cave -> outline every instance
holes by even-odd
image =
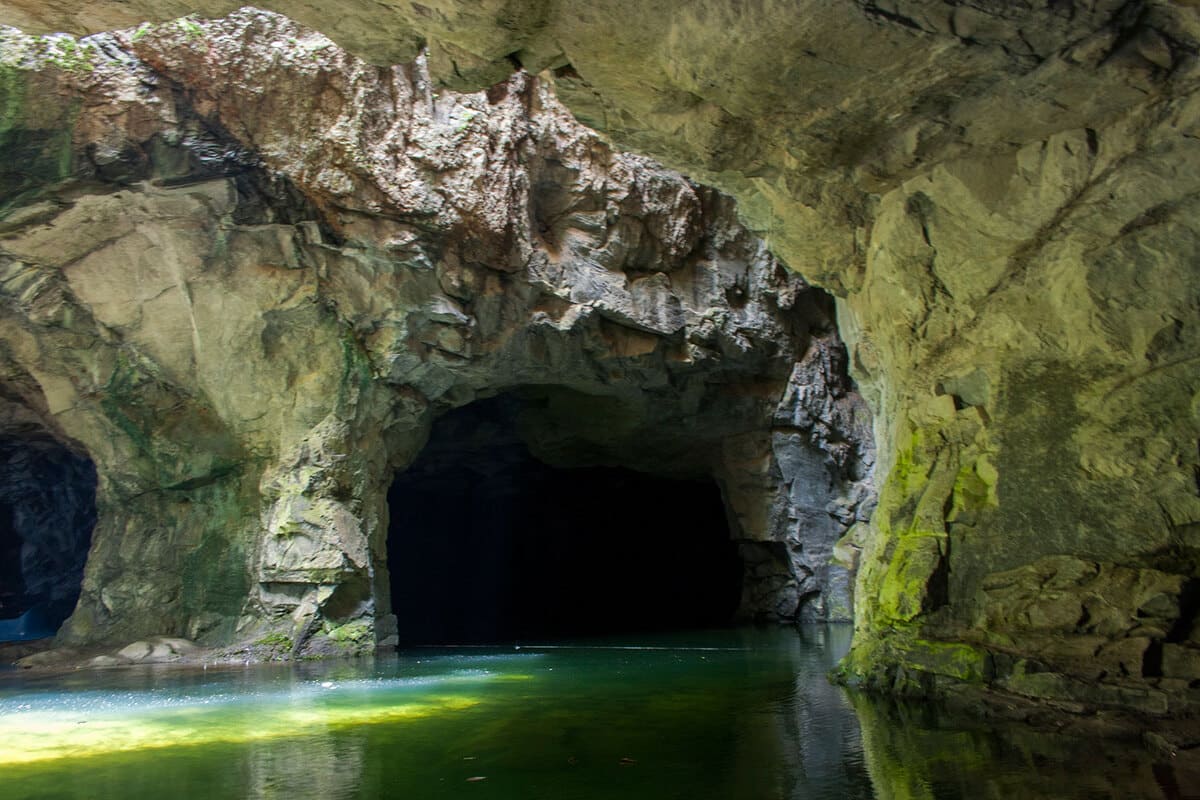
[[[409,73],[367,70],[362,101],[390,121],[386,157],[329,194],[306,172],[261,156],[263,138],[200,99],[201,86],[177,93],[169,64],[134,53],[159,38],[148,33],[96,52],[136,60],[136,72],[105,65],[106,80],[74,87],[75,74],[45,73],[115,114],[153,117],[147,128],[82,139],[63,181],[45,175],[30,198],[47,197],[55,224],[42,224],[42,207],[15,216],[0,251],[12,275],[0,289],[26,287],[1,314],[0,379],[27,388],[21,398],[96,458],[101,509],[76,610],[55,637],[58,647],[116,646],[167,635],[214,647],[288,639],[295,658],[384,645],[434,603],[405,600],[402,588],[424,577],[403,574],[447,555],[399,552],[389,529],[387,491],[398,470],[414,481],[433,421],[517,404],[513,444],[528,448],[527,469],[630,472],[529,478],[547,494],[565,494],[558,483],[596,485],[595,495],[563,502],[597,506],[601,497],[629,495],[609,528],[637,519],[664,530],[645,497],[679,496],[711,534],[713,553],[630,532],[612,554],[579,555],[510,542],[548,557],[649,572],[659,550],[674,551],[674,576],[707,571],[630,601],[596,590],[596,605],[564,621],[509,614],[489,630],[406,631],[404,639],[582,635],[650,626],[703,627],[730,621],[849,621],[853,608],[851,565],[834,559],[834,545],[873,509],[875,452],[870,409],[853,382],[834,295],[806,281],[745,225],[734,199],[642,157],[615,151],[557,101],[551,83],[519,71],[495,91],[424,98],[431,74],[425,61]],[[257,40],[310,41],[295,23],[267,12],[249,11],[224,23]],[[329,58],[351,58],[332,43],[312,37],[300,95],[323,98],[321,82],[342,73]],[[247,120],[281,125],[279,142],[293,135],[299,117],[255,112]],[[516,581],[543,593],[557,590],[517,571],[460,582]],[[240,108],[244,99],[219,78],[213,89]],[[21,116],[12,130],[31,131],[51,123]],[[429,126],[408,137],[404,121],[428,118]],[[302,125],[322,130],[330,107]],[[392,497],[392,512],[421,504]],[[163,40],[166,56],[191,53]],[[529,528],[515,509],[506,525]],[[506,608],[533,602],[504,594]]]
[[[538,458],[519,434],[517,417],[537,410],[539,399],[507,395],[474,403],[440,417],[416,462],[398,474],[388,494],[390,520],[387,544],[393,608],[398,617],[401,645],[440,645],[500,643],[720,627],[734,621],[742,591],[743,566],[716,482],[701,475],[660,475],[595,460],[594,454],[569,442],[556,447],[552,464]]]
[[[604,766],[663,780],[643,792],[600,789],[599,796],[868,796],[801,785],[795,778],[862,766],[884,798],[906,790],[946,797],[1028,771],[1029,793],[1069,797],[1035,762],[1062,761],[1081,797],[1123,790],[1079,750],[1015,745],[1016,769],[963,750],[964,735],[920,757],[941,706],[877,705],[859,690],[938,700],[993,720],[1042,721],[1075,737],[1099,722],[1150,749],[1155,769],[1136,778],[1155,796],[1196,794],[1161,766],[1187,762],[1199,786],[1200,376],[1200,5],[1162,0],[1023,3],[591,3],[364,3],[352,0],[273,11],[202,1],[176,21],[172,4],[0,2],[0,280],[0,638],[46,638],[0,649],[0,666],[67,668],[177,662],[221,666],[381,654],[401,691],[354,713],[326,692],[367,689],[339,667],[305,688],[336,716],[249,712],[282,728],[248,724],[245,769],[213,750],[213,776],[250,776],[225,796],[263,794],[270,741],[293,746],[311,721],[363,746],[362,765],[412,758],[463,770],[422,776],[415,794],[448,782],[537,776],[539,793],[572,795],[590,779],[550,790],[539,772],[549,762],[580,773],[611,735]],[[842,642],[816,660],[759,676],[784,693],[771,722],[730,671],[692,692],[676,662],[634,672],[620,654],[604,680],[539,673],[572,647],[536,654],[534,644],[724,627],[727,667]],[[427,753],[391,737],[344,736],[344,721],[389,725],[378,712],[427,735],[452,716],[465,725]],[[740,756],[729,770],[707,747],[671,760],[632,746],[628,734],[728,743]],[[342,779],[356,759],[298,748],[271,756],[295,778],[298,763]],[[857,720],[840,727],[805,698],[829,692],[826,674],[849,687]],[[511,705],[532,729],[486,719],[504,691],[464,683],[500,677],[499,661],[513,664]],[[564,749],[504,765],[485,757],[518,739],[541,748],[543,732]],[[576,735],[579,688],[620,689],[595,699],[600,734]],[[388,651],[397,645],[500,645],[418,661]],[[17,744],[23,725],[0,694],[0,740]],[[696,709],[669,737],[652,716]],[[323,795],[387,793],[338,787],[301,776]],[[29,798],[66,786],[50,767]],[[153,730],[129,741],[193,746]],[[740,780],[724,786],[696,766],[720,767]],[[99,763],[63,748],[94,779]],[[846,744],[824,767],[808,756]],[[748,715],[706,724],[723,706]]]
[[[169,12],[105,1],[77,10],[3,0],[5,37],[3,146],[27,163],[0,220],[0,382],[15,374],[45,395],[45,415],[95,457],[102,495],[87,584],[58,644],[115,647],[140,638],[176,634],[216,647],[277,637],[302,645],[338,634],[368,648],[390,639],[394,618],[419,616],[392,587],[405,582],[405,552],[389,555],[387,490],[398,469],[415,481],[430,422],[522,386],[555,384],[616,401],[575,416],[626,438],[606,451],[516,437],[547,470],[627,469],[673,481],[715,480],[743,570],[738,614],[781,621],[855,621],[855,640],[842,677],[871,688],[937,695],[967,685],[1069,703],[1133,707],[1150,714],[1192,714],[1200,705],[1200,633],[1189,630],[1198,559],[1197,273],[1200,140],[1192,101],[1200,12],[1186,4],[1027,4],[1004,15],[976,4],[804,4],[807,13],[673,13],[629,3],[500,21],[448,1],[447,15],[303,10],[299,22],[249,8],[221,20],[161,20]],[[147,24],[83,41],[67,35],[136,25]],[[626,458],[635,442],[667,458]]]
[[[84,567],[96,518],[96,471],[91,461],[47,436],[0,436],[0,641],[30,640],[53,636],[75,607],[80,592]]]

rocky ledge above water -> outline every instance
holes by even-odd
[[[1193,5],[1162,0],[1020,3],[927,0],[741,3],[703,0],[670,6],[606,0],[519,4],[446,0],[387,4],[340,0],[321,4],[289,4],[289,11],[377,64],[407,61],[426,42],[432,81],[464,88],[501,85],[517,62],[540,71],[580,118],[620,144],[656,156],[738,197],[742,214],[793,270],[835,292],[852,373],[875,413],[880,501],[869,525],[856,526],[840,550],[859,561],[855,640],[848,676],[887,690],[931,692],[988,684],[1086,709],[1119,706],[1189,714],[1195,703],[1195,602],[1200,530],[1200,292],[1195,264],[1200,156],[1197,90],[1200,14]],[[97,31],[177,14],[172,4],[2,1],[2,17],[31,31]],[[335,147],[342,127],[319,129],[321,147]],[[203,48],[203,26],[179,23],[195,40],[189,53]],[[224,0],[197,4],[212,15],[233,10]]]
[[[739,224],[733,201],[639,156],[618,153],[571,118],[544,83],[522,72],[477,94],[435,93],[423,59],[394,69],[365,65],[322,36],[271,13],[246,11],[217,22],[184,21],[85,40],[4,34],[2,147],[19,157],[3,175],[5,203],[0,224],[0,372],[11,417],[92,457],[98,474],[98,516],[78,607],[58,636],[61,645],[84,646],[166,636],[219,644],[287,641],[288,656],[363,650],[388,641],[395,622],[389,602],[386,493],[393,476],[420,452],[433,419],[447,410],[510,391],[534,398],[520,420],[533,453],[554,466],[616,464],[664,476],[716,479],[745,565],[741,617],[781,620],[850,618],[848,571],[831,560],[834,543],[873,506],[870,418],[848,377],[830,296],[809,286]]]

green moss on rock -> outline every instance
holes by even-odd
[[[366,621],[356,621],[337,626],[331,627],[324,633],[328,638],[348,650],[359,650],[373,645],[373,632],[372,625]]]
[[[967,644],[922,638],[912,627],[898,627],[883,635],[860,636],[852,651],[833,673],[833,678],[839,682],[868,689],[918,695],[937,694],[949,683],[981,684],[991,677],[991,655],[986,649]]]
[[[931,595],[937,591],[932,585],[944,563],[944,535],[925,532],[911,532],[904,535],[896,542],[889,565],[883,575],[878,591],[878,613],[885,620],[907,622],[912,620],[927,608]]]
[[[274,632],[266,635],[253,642],[254,645],[267,647],[292,649],[293,641],[291,637],[281,632]]]

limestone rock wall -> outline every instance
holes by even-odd
[[[1189,133],[1195,98],[1153,95],[1109,125],[1063,131],[1004,156],[949,161],[881,197],[862,294],[849,298],[864,332],[853,348],[862,376],[876,375],[882,435],[891,445],[874,535],[866,546],[862,580],[878,587],[859,609],[867,625],[904,632],[890,637],[862,636],[854,664],[885,683],[871,663],[904,663],[938,674],[991,679],[1024,694],[1184,711],[1183,671],[1160,666],[1160,648],[1190,647],[1200,498],[1197,475],[1197,285],[1191,208],[1200,156]],[[933,651],[919,637],[968,643],[971,649]],[[1095,695],[1076,681],[1119,684]]]
[[[851,335],[851,368],[874,406],[882,483],[879,512],[840,547],[842,557],[859,560],[858,639],[847,672],[876,686],[927,691],[980,682],[1070,702],[1186,711],[1194,609],[1195,553],[1200,512],[1196,353],[1198,287],[1194,262],[1195,99],[1200,20],[1192,5],[1154,0],[1007,4],[929,1],[741,4],[718,0],[661,7],[617,0],[485,5],[448,0],[377,11],[353,2],[290,11],[378,61],[425,37],[437,78],[454,86],[490,84],[514,62],[552,71],[558,93],[581,119],[623,145],[649,153],[737,195],[743,215],[797,271],[837,293],[843,330]],[[84,24],[65,3],[42,18]]]
[[[1189,661],[1200,503],[1200,430],[1194,218],[1198,12],[1192,4],[1159,0],[1005,3],[928,0],[643,4],[617,0],[559,0],[531,3],[441,1],[380,5],[345,1],[283,8],[378,64],[405,60],[425,40],[436,80],[459,87],[491,86],[517,64],[551,71],[557,92],[582,120],[620,144],[655,156],[737,196],[745,218],[794,269],[838,294],[841,329],[851,337],[851,368],[874,409],[882,488],[878,513],[839,547],[843,559],[859,559],[859,634],[849,672],[878,686],[927,689],[985,680],[1036,696],[1161,708],[1177,701]],[[30,30],[94,30],[177,13],[170,4],[5,1],[3,17]],[[1077,682],[1095,686],[1097,659],[1109,688],[1089,699]]]
[[[399,67],[370,67],[321,36],[274,14],[244,10],[222,21],[169,23],[85,40],[4,34],[3,142],[24,161],[7,173],[0,231],[0,327],[12,375],[29,375],[12,413],[39,413],[94,458],[99,476],[99,517],[80,604],[61,637],[77,644],[166,634],[219,642],[285,632],[298,653],[387,641],[391,626],[386,546],[388,484],[419,453],[434,417],[449,409],[516,388],[559,393],[529,438],[552,464],[562,442],[591,459],[672,475],[709,475],[719,481],[748,566],[743,614],[771,618],[848,618],[851,602],[848,572],[828,560],[835,542],[872,505],[870,417],[848,377],[831,299],[790,271],[737,222],[733,201],[641,157],[617,153],[570,117],[545,84],[521,72],[476,94],[435,91],[424,59]]]

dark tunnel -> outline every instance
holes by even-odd
[[[387,553],[401,644],[479,644],[716,627],[731,623],[741,596],[742,564],[730,536],[720,491],[713,481],[668,479],[613,466],[552,467],[536,459],[514,431],[503,401],[484,401],[449,413],[436,424],[428,444],[416,462],[398,475],[389,493],[390,523]]]
[[[0,641],[28,640],[52,636],[72,612],[80,594],[84,566],[96,520],[96,474],[92,462],[48,437],[0,437]]]

